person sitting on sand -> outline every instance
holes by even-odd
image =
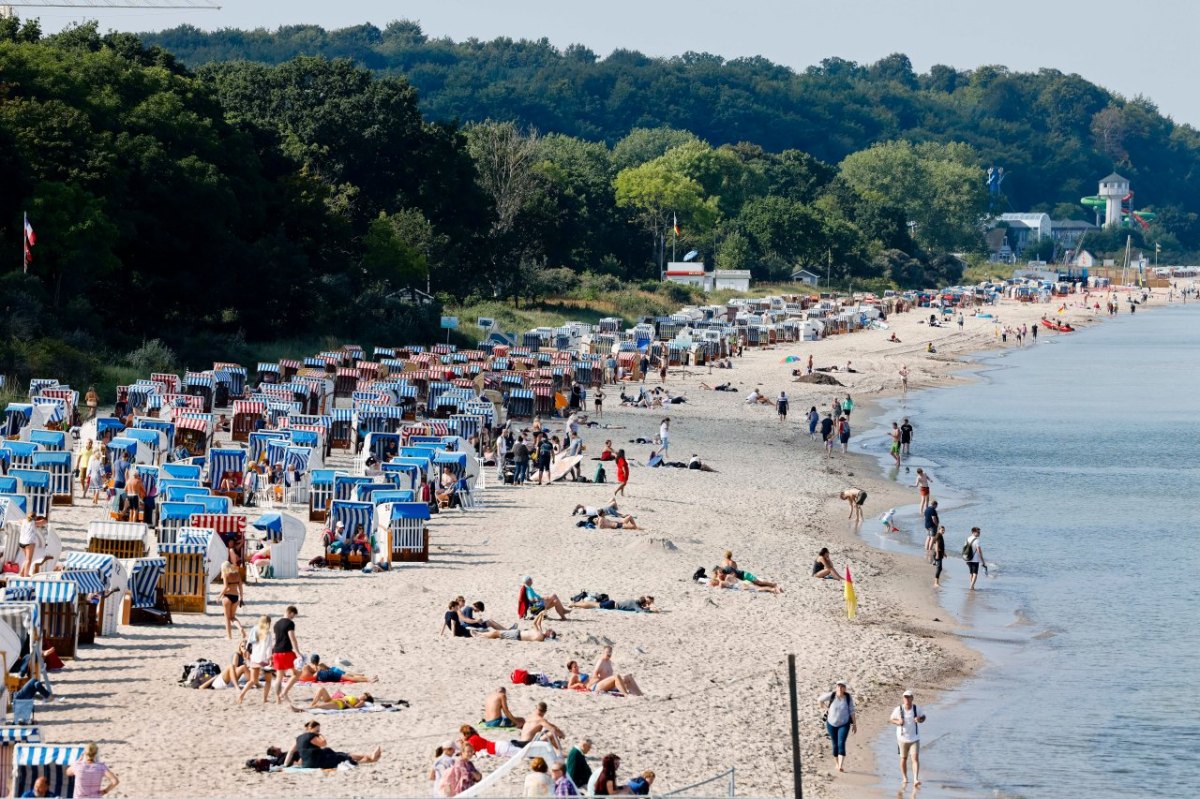
[[[560,757],[562,753],[561,742],[564,736],[563,731],[546,718],[548,707],[545,702],[539,702],[530,717],[526,719],[519,738],[512,741],[512,745],[523,748],[540,734],[540,740],[548,742]]]
[[[893,343],[901,343],[901,341],[896,335],[894,331],[893,331],[887,341]]]
[[[571,608],[616,610],[630,612],[659,612],[654,605],[654,596],[646,595],[638,598],[618,601],[608,600],[599,601],[594,599],[582,599],[571,604]]]
[[[744,400],[744,404],[749,405],[770,405],[771,401],[762,394],[757,387],[754,387]]]
[[[234,661],[220,672],[199,685],[199,689],[204,690],[208,689],[223,690],[242,686],[242,681],[248,681],[251,675],[249,667],[242,662],[240,651],[235,657]]]
[[[502,728],[523,727],[525,719],[512,713],[508,706],[507,699],[507,691],[504,686],[500,686],[497,691],[489,695],[485,700],[482,726],[489,728]]]
[[[594,692],[618,691],[622,694],[633,696],[643,696],[642,692],[631,674],[618,674],[611,659],[613,650],[612,646],[604,646],[602,651],[586,683],[588,690]]]
[[[378,681],[378,677],[372,677],[364,674],[348,673],[340,668],[322,663],[318,654],[313,653],[306,664],[302,668],[297,681],[302,682],[335,683],[370,683]]]
[[[490,629],[497,630],[507,629],[504,625],[491,619],[485,618],[484,615],[486,608],[482,601],[476,601],[468,606],[464,597],[460,596],[456,599],[458,606],[459,621],[469,631]]]
[[[314,719],[304,725],[305,732],[298,736],[296,743],[285,760],[284,767],[292,766],[298,759],[301,767],[308,769],[336,769],[343,763],[349,762],[354,766],[378,762],[383,750],[378,746],[372,754],[346,753],[338,752],[327,746],[327,741],[321,733],[320,723]]]
[[[599,457],[593,460],[608,461],[614,461],[616,458],[616,452],[613,447],[611,439],[605,440],[603,449]]]
[[[593,522],[598,529],[615,529],[638,530],[642,529],[637,524],[635,518],[630,513],[617,518],[610,517],[606,515],[601,515],[588,519]]]
[[[932,342],[927,343],[926,352],[932,354],[936,354],[937,351]]]
[[[703,463],[698,454],[693,453],[687,464],[687,468],[691,470],[697,470],[705,472],[717,473],[717,470]]]
[[[544,598],[533,589],[533,578],[527,575],[523,582],[523,604],[527,607],[523,617],[532,614],[536,615],[544,612],[548,609],[554,609],[559,615],[560,619],[565,619],[569,612],[562,604],[555,593]]]
[[[547,628],[544,631],[542,626],[545,618],[545,611],[541,611],[533,620],[532,629],[528,630],[520,630],[516,628],[512,628],[505,630],[489,630],[475,633],[474,637],[484,639],[495,639],[526,642],[540,642],[557,639],[558,635],[553,629]]]
[[[844,579],[838,572],[833,565],[830,556],[829,551],[827,547],[823,547],[819,552],[813,565],[812,574],[813,578],[830,579]]]

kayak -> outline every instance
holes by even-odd
[[[1043,318],[1040,323],[1045,327],[1060,332],[1074,332],[1074,328],[1068,324],[1060,324]]]

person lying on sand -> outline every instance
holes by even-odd
[[[701,389],[724,392],[735,392],[738,390],[728,382],[715,386],[710,386],[701,381],[700,385]]]
[[[288,754],[284,762],[285,767],[293,765],[298,761],[303,768],[320,769],[336,769],[343,763],[348,762],[354,765],[360,765],[378,762],[383,751],[379,746],[370,754],[338,752],[327,746],[327,741],[321,733],[320,723],[314,719],[303,725],[306,732],[298,736],[295,745]]]
[[[318,654],[314,653],[309,657],[309,661],[302,668],[297,682],[325,682],[334,683],[339,682],[362,683],[377,682],[379,677],[372,677],[364,674],[348,673],[340,668],[322,663]]]
[[[761,579],[750,573],[740,569],[736,561],[733,559],[731,551],[725,551],[722,562],[719,566],[714,567],[714,571],[722,574],[735,576],[737,579],[745,581],[762,588],[778,588],[777,584],[771,581]]]
[[[581,504],[577,505],[572,512],[572,516],[579,515],[590,516],[601,516],[606,515],[611,516],[615,516],[619,515],[617,503],[614,501],[608,505],[601,507],[588,506]]]
[[[633,599],[615,601],[608,599],[598,601],[589,597],[571,603],[571,608],[616,610],[630,612],[654,613],[659,611],[654,605],[654,596],[646,595]]]
[[[635,518],[631,515],[627,514],[617,518],[601,515],[588,519],[599,529],[615,529],[638,530],[642,529],[637,524]]]
[[[545,610],[537,615],[533,621],[532,629],[526,630],[513,629],[503,630],[489,630],[482,632],[477,632],[473,637],[483,639],[494,639],[527,642],[540,642],[557,639],[558,635],[553,629],[547,628],[544,631],[542,626],[545,619]]]
[[[319,688],[315,694],[308,709],[339,710],[356,709],[375,702],[374,697],[369,692],[365,692],[360,696],[345,694],[340,691],[330,693],[326,688]],[[303,710],[293,705],[292,709],[297,712],[303,712]]]
[[[727,574],[723,575],[716,570],[709,581],[711,587],[726,589],[739,589],[753,592],[782,593],[781,589],[777,587],[757,587],[752,583],[744,583],[732,574]]]

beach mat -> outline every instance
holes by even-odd
[[[390,712],[399,712],[402,708],[398,704],[387,707],[381,704],[372,704],[364,707],[350,708],[340,710],[332,709],[307,709],[307,712],[314,714],[327,715],[339,715],[369,713]]]

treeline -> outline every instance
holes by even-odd
[[[1200,250],[1200,135],[1193,127],[1173,123],[1144,98],[1124,99],[1078,76],[1048,69],[1020,74],[995,65],[964,72],[941,64],[917,75],[908,58],[897,53],[867,66],[833,57],[799,73],[759,57],[728,60],[711,54],[689,53],[665,60],[622,49],[603,57],[578,44],[559,50],[546,41],[430,39],[415,22],[397,21],[381,29],[370,24],[330,31],[314,26],[286,26],[274,31],[229,29],[206,33],[187,26],[145,36],[191,65],[242,59],[276,65],[301,54],[348,58],[380,74],[402,75],[419,91],[421,109],[430,119],[474,121],[497,120],[614,145],[636,128],[672,127],[717,145],[751,141],[771,153],[797,149],[827,163],[837,163],[850,154],[885,141],[964,143],[975,149],[980,165],[1006,168],[1005,199],[998,210],[1045,211],[1059,218],[1091,219],[1078,200],[1096,192],[1098,180],[1115,168],[1132,181],[1137,205],[1159,213],[1151,238],[1178,252]]]

